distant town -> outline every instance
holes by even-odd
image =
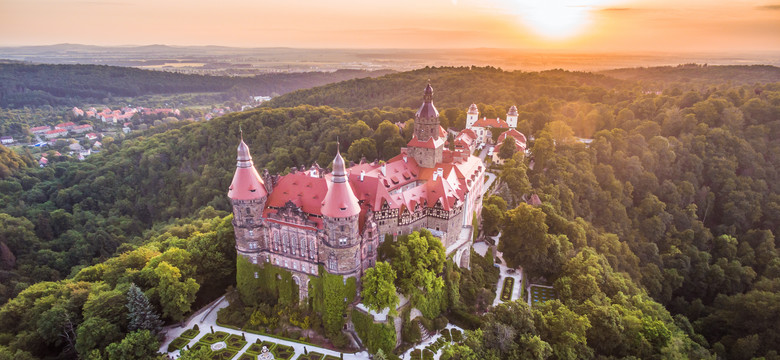
[[[212,107],[200,115],[194,115],[190,112],[184,112],[177,108],[153,108],[125,106],[114,110],[109,107],[74,107],[67,112],[72,121],[62,122],[52,126],[48,125],[30,127],[26,136],[0,134],[0,144],[7,146],[24,146],[40,149],[40,153],[36,155],[40,168],[48,165],[51,157],[63,158],[67,155],[71,159],[83,160],[94,153],[100,152],[107,139],[111,141],[120,134],[129,134],[135,131],[145,131],[151,127],[182,120],[193,121],[206,121],[236,111],[246,110],[272,98],[268,96],[253,96],[248,103],[232,108],[228,106]]]

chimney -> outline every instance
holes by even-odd
[[[443,177],[443,168],[438,168],[437,170],[438,176]]]
[[[363,170],[361,170],[360,175],[360,181],[362,182],[364,181],[365,171]]]
[[[386,164],[387,163],[383,162],[381,164],[381,171],[382,175],[386,176]]]
[[[408,158],[406,154],[404,154],[403,159],[403,160],[406,164],[408,162]]]

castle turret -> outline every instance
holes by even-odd
[[[507,114],[505,115],[507,116],[506,120],[508,127],[514,129],[517,127],[518,117],[518,111],[515,105],[511,106]]]
[[[479,115],[479,112],[476,104],[472,104],[469,108],[467,113],[466,126],[467,129],[470,129],[478,119]]]
[[[431,168],[442,161],[444,144],[446,140],[446,134],[441,127],[439,121],[439,114],[433,103],[433,91],[432,87],[429,83],[424,91],[423,103],[415,115],[414,135],[408,144],[407,151],[417,162],[422,167]]]
[[[361,252],[361,241],[358,222],[361,209],[347,177],[345,162],[338,150],[333,163],[333,170],[327,183],[328,189],[321,206],[325,238],[320,249],[320,258],[328,272],[342,275],[360,277],[362,257]]]
[[[268,195],[265,185],[262,178],[254,166],[249,148],[242,138],[237,149],[237,161],[236,170],[227,195],[231,200],[234,216],[233,223],[235,231],[236,245],[239,254],[247,255],[258,252],[265,246],[262,219],[262,214]]]

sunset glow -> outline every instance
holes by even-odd
[[[334,0],[323,2],[296,0],[281,2],[238,0],[211,1],[195,0],[183,2],[143,0],[86,1],[80,0],[0,0],[0,46],[37,45],[61,43],[108,45],[154,44],[187,45],[214,45],[256,47],[375,48],[470,48],[563,49],[574,51],[780,51],[780,5],[770,0],[711,1],[697,0],[435,0],[422,2],[411,0],[369,2],[353,0]]]
[[[591,25],[593,19],[591,12],[594,11],[596,6],[604,6],[611,1],[605,0],[591,0],[587,1],[565,0],[536,1],[530,0],[519,0],[517,9],[521,21],[530,28],[535,33],[541,36],[556,39],[562,39],[578,35],[589,25]]]

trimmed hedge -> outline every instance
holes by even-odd
[[[169,344],[169,345],[167,349],[168,352],[170,352],[181,349],[189,343],[191,339],[183,338],[184,337],[179,337],[175,339]]]
[[[453,342],[460,343],[463,339],[463,334],[461,330],[457,329],[453,329],[451,330],[452,340]]]
[[[320,360],[322,359],[324,355],[320,353],[314,352],[309,352],[309,353],[305,355],[301,355],[295,360]]]
[[[200,331],[195,328],[194,328],[184,331],[180,336],[181,338],[192,339],[193,339],[198,335],[200,334]]]

